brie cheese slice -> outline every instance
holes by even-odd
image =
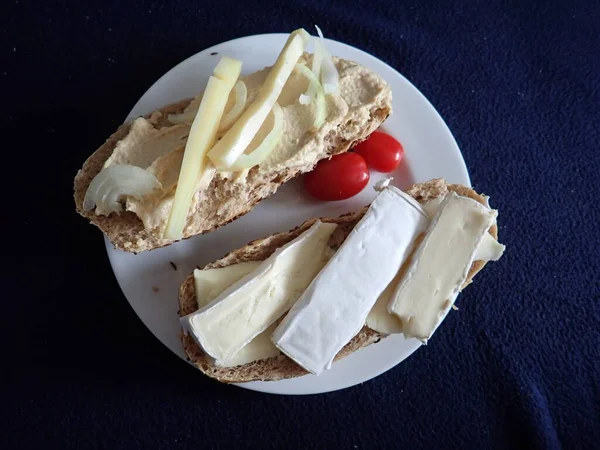
[[[225,363],[232,358],[245,346],[282,316],[302,294],[306,288],[325,264],[329,255],[327,251],[329,237],[338,225],[317,221],[312,227],[287,244],[279,248],[256,268],[217,296],[214,300],[194,313],[181,318],[182,327],[189,332],[206,353],[217,360],[217,364]]]
[[[388,308],[389,312],[394,314],[402,321],[402,332],[407,337],[415,337],[426,343],[450,310],[474,260],[477,249],[490,227],[496,220],[497,212],[469,198],[459,196],[453,192],[449,192],[442,203],[425,236],[413,255],[410,263],[394,292]]]
[[[194,271],[195,284],[198,307],[201,308],[205,306],[217,297],[226,289],[254,270],[260,265],[260,261],[252,261],[239,263],[225,267]],[[223,367],[232,367],[246,364],[258,360],[278,356],[280,352],[271,341],[270,337],[275,328],[275,323],[253,339],[232,357],[224,361],[216,361],[217,365]]]
[[[382,292],[396,274],[411,251],[416,238],[427,226],[428,218],[416,201],[395,187],[388,187],[377,196],[363,217],[350,233],[339,249],[313,281],[273,333],[272,339],[279,349],[308,371],[317,374],[330,367],[336,355],[362,328],[369,312]]]
[[[400,271],[380,296],[368,316],[366,321],[366,325],[373,330],[383,334],[391,334],[402,333],[402,321],[395,315],[389,313],[388,306],[392,298],[392,295],[403,274],[404,269],[411,263],[409,259]],[[477,247],[474,258],[475,261],[497,261],[503,254],[505,246],[501,244],[488,233],[486,233]],[[433,219],[438,211],[444,197],[441,196],[422,205],[426,213]]]

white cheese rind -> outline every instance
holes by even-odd
[[[395,290],[388,308],[390,313],[394,314],[402,321],[402,332],[408,338],[415,337],[426,343],[450,310],[462,285],[465,281],[479,245],[490,227],[496,220],[497,212],[469,198],[450,192],[443,201],[425,236],[413,256],[410,264]]]
[[[350,233],[340,248],[313,281],[273,333],[272,339],[279,349],[308,371],[317,374],[330,367],[336,354],[360,331],[370,310],[381,293],[396,274],[404,261],[410,253],[415,239],[427,226],[428,219],[416,201],[396,188],[390,186],[378,195],[364,216]]]
[[[254,270],[224,291],[210,303],[194,313],[181,318],[182,327],[187,330],[208,355],[223,363],[231,359],[248,343],[282,316],[300,296],[326,262],[328,258],[327,245],[329,238],[337,225],[318,221],[309,229],[292,241],[277,250]]]

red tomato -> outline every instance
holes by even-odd
[[[320,200],[331,201],[347,199],[359,193],[368,183],[370,176],[368,168],[365,161],[362,156],[351,152],[333,156],[330,160],[323,160],[318,163],[312,172],[307,173],[304,177],[304,185],[306,189],[311,195]]]
[[[371,134],[369,138],[356,146],[353,150],[362,156],[370,167],[381,172],[391,172],[396,169],[402,159],[404,151],[402,145],[396,139],[385,133],[376,131]]]

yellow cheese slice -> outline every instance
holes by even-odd
[[[257,133],[278,99],[285,84],[292,72],[296,63],[302,54],[310,37],[304,29],[300,29],[291,33],[284,47],[270,71],[256,98],[227,132],[209,152],[208,156],[218,169],[227,170],[244,151]]]
[[[213,71],[213,75],[217,78],[229,84],[229,89],[231,90],[238,79],[241,72],[242,62],[238,60],[225,56],[223,56]]]
[[[230,92],[238,78],[241,71],[242,62],[224,56],[217,65],[214,71],[214,76],[210,77],[199,107],[198,112],[192,124],[186,145],[172,208],[163,237],[170,240],[181,239],[198,180],[206,164],[206,153],[213,145]]]

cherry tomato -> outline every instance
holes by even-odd
[[[333,156],[330,160],[322,160],[315,167],[312,172],[307,173],[304,177],[304,185],[309,194],[320,200],[331,201],[341,200],[349,198],[359,193],[368,183],[370,176],[367,165],[363,157],[358,154],[349,152]]]
[[[370,167],[381,172],[391,172],[397,168],[402,159],[404,151],[402,145],[396,139],[385,133],[376,131],[371,134],[369,138],[356,146],[353,150],[362,156]]]

